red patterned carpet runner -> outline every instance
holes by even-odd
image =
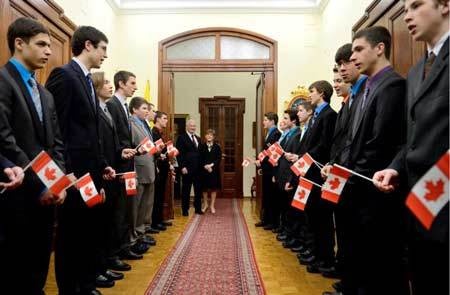
[[[207,294],[224,294],[228,295],[249,294],[254,295],[265,294],[261,278],[256,264],[252,246],[247,227],[238,200],[218,199],[216,207],[216,214],[207,213],[203,216],[198,215],[194,216],[175,246],[162,265],[145,294],[162,294],[181,295],[190,294],[194,295]]]

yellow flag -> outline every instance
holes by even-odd
[[[150,83],[148,79],[146,82],[146,83],[144,95],[144,98],[148,101],[146,102],[151,102],[150,87]]]

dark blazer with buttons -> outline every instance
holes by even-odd
[[[119,164],[120,164],[121,160],[121,151],[118,139],[116,128],[114,122],[108,118],[104,111],[100,111],[100,122],[99,126],[101,138],[102,147],[102,151],[106,161],[108,165],[116,169]]]
[[[97,188],[102,188],[102,174],[107,165],[102,152],[99,125],[99,115],[101,111],[96,97],[92,99],[89,85],[81,68],[75,61],[71,60],[68,64],[55,68],[50,74],[46,83],[46,87],[54,96],[57,114],[65,148],[65,159],[67,171],[74,173],[76,177],[80,177],[89,172]]]
[[[199,173],[200,158],[200,154],[198,148],[189,136],[187,132],[185,132],[177,137],[176,147],[180,153],[177,157],[180,169],[187,168],[189,174],[195,174]],[[200,137],[196,135],[195,136],[199,145],[200,145],[201,141]]]
[[[440,51],[426,79],[422,81],[424,72],[425,56],[409,71],[407,78],[407,143],[392,163],[390,167],[398,171],[402,179],[403,187],[409,191],[414,185],[439,159],[449,148],[449,39],[447,39]],[[423,237],[435,240],[448,242],[449,232],[448,222],[449,218],[449,204],[447,204],[438,215],[429,231],[426,230],[415,220],[416,228]]]
[[[114,123],[116,127],[118,138],[121,149],[127,148],[131,148],[135,147],[132,142],[132,136],[130,127],[128,119],[124,109],[119,99],[115,96],[114,96],[106,102],[108,109],[113,119]],[[134,164],[133,159],[121,161],[119,168],[119,172],[125,172],[132,171],[134,168]]]
[[[283,156],[279,159],[278,164],[278,169],[276,169],[277,172],[276,179],[279,189],[284,191],[285,185],[287,183],[294,183],[292,179],[297,179],[296,175],[292,171],[290,168],[293,163],[289,161]],[[285,145],[284,151],[295,154],[298,150],[300,143],[301,129],[297,127],[297,130],[290,136]]]
[[[63,152],[64,148],[60,133],[53,97],[45,88],[38,84],[43,114],[43,124],[41,124],[30,94],[19,73],[12,63],[8,62],[0,71],[0,152],[11,161],[19,166],[24,167],[39,153],[43,150],[47,151],[60,167],[64,170],[64,165]],[[29,184],[30,188],[40,194],[44,187],[35,174],[29,169],[26,174],[25,185]]]

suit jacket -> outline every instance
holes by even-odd
[[[199,172],[200,158],[200,154],[198,148],[192,140],[188,135],[186,131],[177,137],[176,147],[179,151],[179,155],[177,157],[180,169],[187,168],[189,174],[196,174]],[[201,139],[196,134],[195,136],[199,145],[201,144]]]
[[[422,81],[426,57],[422,58],[409,72],[407,79],[407,142],[390,166],[399,172],[402,178],[402,186],[409,191],[414,185],[439,159],[449,148],[449,118],[448,114],[449,106],[449,39],[447,39],[437,57],[426,79]],[[448,243],[449,233],[448,223],[449,215],[449,204],[447,203],[435,220],[429,232],[425,229],[415,220],[415,227],[423,237]]]
[[[59,124],[64,142],[66,167],[68,172],[73,172],[77,178],[89,172],[97,188],[102,188],[102,173],[107,164],[102,152],[99,127],[99,115],[101,111],[96,96],[95,99],[95,104],[93,104],[89,85],[81,68],[76,62],[72,60],[67,64],[56,68],[51,72],[46,84],[47,89],[53,94],[55,100],[56,110],[58,116]]]
[[[155,154],[156,164],[158,168],[158,174],[162,174],[167,175],[167,174],[169,170],[169,160],[167,156],[164,160],[159,157],[161,153],[166,153],[167,151],[167,147],[163,147],[165,148],[159,153]],[[167,142],[161,130],[155,126],[152,129],[152,135],[153,139],[155,142],[160,139],[163,139],[164,142]]]
[[[121,162],[121,151],[118,139],[116,128],[114,122],[108,118],[104,111],[100,111],[100,115],[99,128],[101,137],[102,149],[103,154],[108,165],[116,169]]]
[[[14,164],[12,163],[6,158],[2,155],[0,153],[0,169],[10,168],[14,166]]]
[[[134,163],[138,181],[140,183],[153,183],[155,180],[155,169],[154,156],[149,154],[145,154],[143,155],[135,156]],[[144,138],[149,137],[147,131],[140,125],[135,121],[134,117],[130,117],[129,121],[131,126],[132,140],[132,144],[136,146],[141,142]]]
[[[13,64],[8,62],[0,71],[0,152],[11,161],[17,165],[23,167],[27,165],[35,156],[43,150],[47,151],[60,167],[64,170],[63,149],[63,143],[60,134],[53,96],[44,88],[38,84],[43,114],[43,123],[41,124],[30,94],[19,73]],[[30,189],[34,192],[41,193],[44,186],[33,172],[29,169],[26,174],[25,185],[29,185]]]
[[[266,157],[261,163],[261,167],[263,174],[263,176],[266,176],[271,179],[274,174],[276,170],[270,163],[268,157]],[[278,141],[281,136],[281,132],[277,129],[276,129],[271,132],[267,138],[265,138],[263,149],[267,149],[269,146]]]
[[[292,184],[295,184],[297,178],[290,168],[293,163],[289,161],[283,156],[279,160],[278,165],[276,171],[277,171],[276,180],[278,185],[280,189],[284,191],[285,185],[288,182]],[[301,128],[297,128],[297,129],[287,140],[284,150],[286,152],[293,153],[297,153],[300,145]]]
[[[110,112],[116,127],[119,143],[121,149],[128,148],[135,148],[132,143],[132,139],[131,130],[129,125],[129,121],[121,103],[119,99],[115,96],[114,96],[106,102],[109,112]],[[125,161],[122,161],[120,166],[119,172],[125,172],[129,171],[133,169],[133,160],[129,160]]]

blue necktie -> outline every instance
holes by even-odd
[[[86,75],[86,79],[90,89],[91,98],[91,102],[94,108],[94,110],[96,110],[95,93],[93,85],[93,81],[92,80],[91,75],[90,73]]]
[[[39,118],[40,122],[43,123],[43,118],[42,107],[40,98],[40,94],[37,85],[37,83],[33,76],[28,80],[28,82],[32,89],[31,97]]]

